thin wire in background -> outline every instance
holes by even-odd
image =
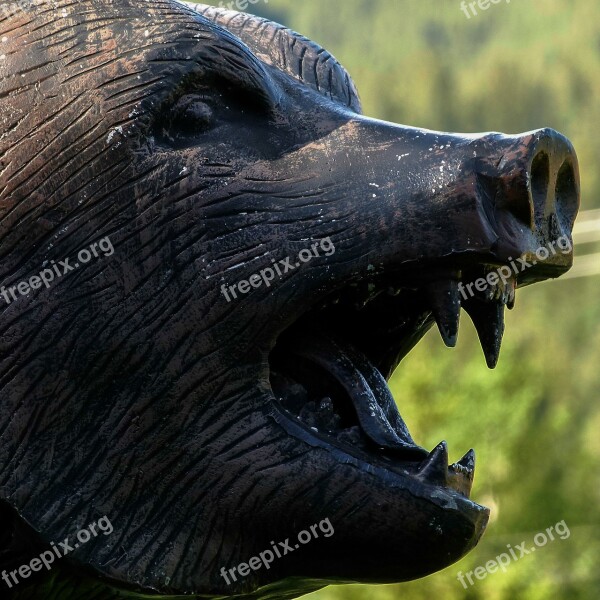
[[[583,211],[579,216],[574,228],[573,235],[575,245],[578,250],[583,245],[600,242],[600,209]],[[572,269],[567,273],[560,278],[562,279],[570,279],[600,275],[600,253],[577,255]]]

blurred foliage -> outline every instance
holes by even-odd
[[[479,546],[458,564],[425,579],[397,586],[343,586],[327,588],[308,597],[312,600],[474,599],[503,600],[550,598],[592,600],[600,598],[600,384],[600,276],[544,283],[518,292],[516,310],[507,315],[507,331],[499,366],[492,372],[486,369],[475,331],[467,317],[463,319],[458,349],[445,350],[437,332],[431,332],[403,362],[391,381],[394,394],[416,441],[429,448],[446,438],[454,461],[474,444],[479,458],[473,498],[492,508],[491,524]],[[350,71],[361,93],[365,115],[437,130],[472,132],[493,130],[513,133],[551,126],[571,138],[579,154],[583,189],[583,210],[600,207],[600,171],[596,168],[600,149],[600,4],[586,0],[520,0],[494,5],[468,20],[456,0],[272,0],[249,7],[254,13],[277,20],[317,41],[331,51]],[[469,571],[525,540],[531,545],[535,534],[562,520],[567,522],[572,536],[551,543],[508,567],[465,590],[457,580],[458,571]],[[589,244],[576,248],[579,255],[600,251],[600,247]]]

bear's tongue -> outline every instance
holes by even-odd
[[[285,410],[317,434],[332,438],[342,445],[365,451],[387,461],[387,466],[400,465],[404,471],[427,483],[452,489],[469,498],[476,463],[472,449],[457,463],[448,466],[448,452],[446,443],[442,442],[430,453],[415,444],[398,410],[384,378],[368,358],[349,343],[332,334],[319,331],[312,327],[303,326],[289,331],[277,345],[271,356],[271,385],[275,396]]]
[[[316,415],[308,415],[318,427],[318,412],[325,413],[331,404],[341,416],[348,411],[348,399],[354,409],[355,417],[362,432],[376,447],[401,453],[406,459],[419,460],[427,457],[429,453],[415,444],[399,412],[385,380],[378,370],[363,354],[346,342],[342,342],[329,335],[313,331],[297,334],[287,340],[282,354],[288,355],[285,361],[287,367],[280,365],[280,372],[287,377],[287,384],[292,381],[306,391],[304,406],[297,406],[291,410],[304,417],[312,410]],[[278,394],[286,404],[285,392],[280,389]],[[322,419],[325,429],[331,421],[326,422]]]

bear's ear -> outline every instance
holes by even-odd
[[[361,102],[355,85],[347,71],[329,52],[307,38],[277,23],[252,15],[235,11],[177,0],[180,4],[184,5],[229,31],[247,45],[257,57],[266,63],[274,66],[330,99],[359,114],[362,112]]]

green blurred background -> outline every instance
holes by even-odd
[[[401,585],[329,587],[308,597],[312,600],[473,599],[600,599],[600,210],[600,174],[600,3],[588,0],[505,0],[467,20],[458,0],[261,0],[247,10],[278,21],[321,43],[345,65],[357,83],[366,115],[405,124],[455,132],[500,131],[514,133],[550,126],[570,137],[579,153],[583,198],[581,222],[576,232],[576,265],[568,278],[537,285],[517,292],[517,309],[507,314],[507,328],[500,363],[495,372],[487,370],[473,326],[463,312],[458,348],[446,350],[437,331],[432,331],[403,362],[392,380],[392,390],[416,441],[431,449],[442,439],[448,440],[452,462],[474,445],[479,456],[473,497],[493,510],[488,530],[478,547],[459,563],[426,579]],[[456,580],[458,571],[469,571],[525,540],[530,548],[535,534],[564,519],[572,533],[567,540],[557,540],[509,565],[507,572],[491,574],[467,590]]]

